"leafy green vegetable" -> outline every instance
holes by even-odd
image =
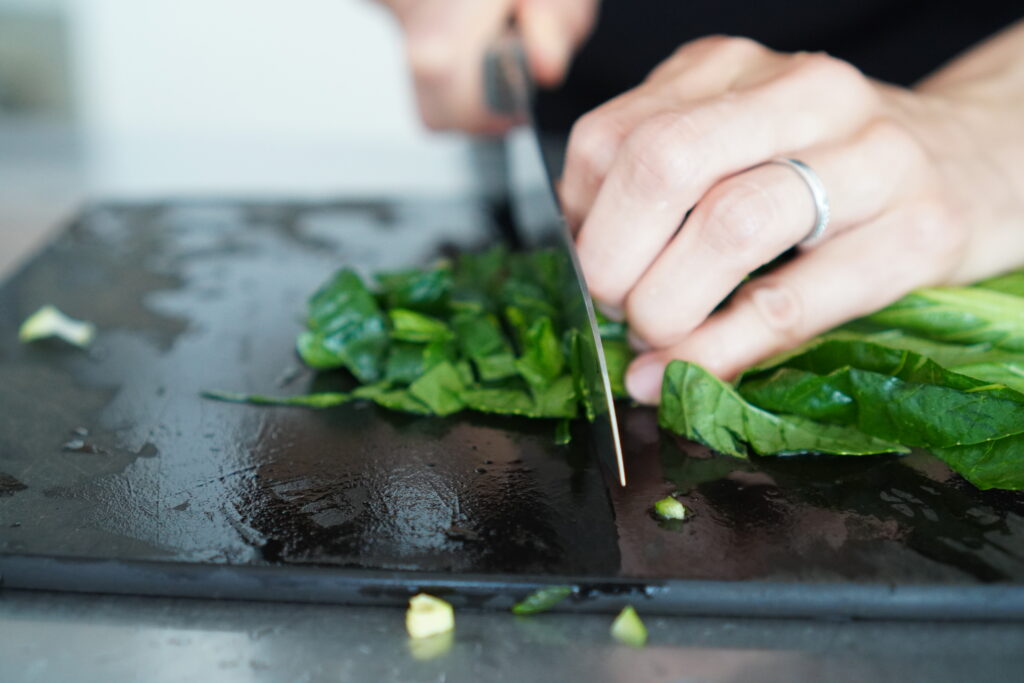
[[[572,586],[551,586],[539,589],[532,593],[512,607],[511,611],[517,615],[531,615],[546,611],[550,609],[570,596],[573,591]]]
[[[425,374],[409,385],[409,393],[424,404],[435,414],[442,416],[451,414],[462,410],[465,406],[462,396],[466,388],[462,378],[454,366],[447,362],[442,362],[434,367]]]
[[[309,330],[300,335],[297,343],[300,356],[307,364],[316,369],[346,368],[362,382],[373,382],[381,377],[381,363],[389,345],[387,321],[377,302],[356,273],[350,269],[343,269],[328,283],[316,293],[310,301],[308,320]]]
[[[784,362],[783,367],[767,377],[748,380],[739,389],[746,399],[763,408],[843,425],[855,426],[864,433],[906,445],[933,448],[976,443],[1024,432],[1024,395],[1007,388],[946,370],[920,354],[857,341],[826,341]]]
[[[571,433],[567,421],[579,415],[582,403],[585,415],[593,417],[592,398],[584,394],[577,354],[578,331],[569,328],[564,308],[573,292],[568,255],[556,250],[516,253],[499,248],[479,254],[461,254],[453,266],[445,262],[431,269],[414,269],[375,275],[376,291],[371,291],[353,269],[342,269],[310,299],[306,330],[296,342],[303,361],[317,369],[347,368],[363,384],[350,392],[287,397],[209,393],[210,398],[270,405],[293,405],[321,408],[367,399],[385,408],[418,414],[445,416],[464,410],[560,420],[556,436],[558,443],[567,443]],[[619,389],[631,354],[625,342],[625,326],[609,323],[618,339],[609,341],[614,350],[610,360]]]
[[[935,340],[964,344],[987,343],[999,348],[1024,353],[1024,297],[1011,293],[1017,285],[1016,280],[1005,279],[994,284],[1003,290],[974,287],[923,289],[909,295],[892,305],[868,317],[870,321],[881,325],[898,327]]]
[[[516,359],[511,346],[506,338],[496,317],[492,314],[482,314],[460,313],[453,318],[452,325],[462,354],[471,359],[482,381],[491,381],[505,379],[517,373]]]
[[[388,313],[391,323],[391,338],[400,341],[425,343],[432,342],[445,341],[453,338],[452,330],[441,320],[407,309],[391,309]]]
[[[611,627],[611,634],[617,641],[631,647],[642,648],[646,643],[648,636],[647,630],[633,606],[627,606],[618,614]]]
[[[996,277],[969,287],[922,289],[862,320],[852,322],[746,371],[734,384],[725,383],[694,364],[678,361],[667,366],[658,421],[664,428],[732,456],[808,453],[859,455],[908,452],[909,447],[926,447],[979,488],[1024,488],[1024,271]],[[342,269],[310,299],[306,330],[297,339],[298,352],[309,366],[320,370],[347,368],[361,385],[351,391],[288,397],[212,393],[207,396],[230,401],[323,408],[358,400],[370,400],[385,408],[423,415],[449,415],[464,410],[558,420],[555,440],[564,444],[570,437],[569,420],[581,415],[592,421],[603,397],[595,395],[588,372],[598,362],[574,316],[571,262],[557,250],[515,253],[499,247],[482,253],[460,255],[451,263],[376,275],[373,290],[351,269]],[[618,397],[626,396],[623,377],[632,357],[626,324],[597,315],[613,392]]]
[[[900,444],[876,438],[849,427],[818,422],[796,415],[776,415],[748,403],[734,388],[693,363],[673,360],[666,368],[659,413],[659,424],[672,432],[703,443],[720,452],[738,457],[746,457],[748,445],[757,454],[770,454],[821,452],[854,455],[907,452]]]

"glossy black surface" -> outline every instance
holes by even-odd
[[[88,211],[58,240],[0,289],[0,572],[5,556],[85,558],[193,564],[185,594],[207,595],[202,568],[235,567],[323,568],[337,584],[350,575],[360,591],[374,588],[373,570],[396,571],[395,577],[444,576],[452,587],[484,577],[549,581],[629,582],[631,591],[662,580],[751,581],[783,586],[861,584],[931,586],[1024,583],[1024,498],[1019,494],[976,491],[927,454],[897,457],[803,457],[733,460],[661,434],[650,409],[625,409],[621,421],[630,479],[628,489],[605,488],[604,475],[588,454],[586,425],[576,425],[571,447],[555,447],[552,423],[469,415],[441,420],[390,414],[365,404],[322,411],[231,405],[200,399],[201,389],[289,394],[347,384],[339,373],[317,377],[300,368],[291,348],[307,295],[343,262],[371,270],[425,263],[456,248],[488,244],[496,233],[486,213],[473,204],[436,202],[239,205],[227,203],[103,206]],[[46,302],[98,325],[98,341],[86,352],[56,342],[20,345],[15,337],[19,321]],[[651,518],[651,503],[674,490],[695,514],[686,523],[660,523]],[[390,582],[379,589],[399,602],[404,594]],[[22,561],[19,582],[32,581]],[[784,590],[762,600],[788,599]]]

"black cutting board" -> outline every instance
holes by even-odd
[[[342,263],[370,271],[424,264],[443,255],[492,243],[500,231],[484,205],[454,201],[297,203],[185,202],[103,205],[87,209],[66,232],[0,288],[0,578],[7,587],[362,603],[401,603],[415,589],[446,593],[456,603],[502,607],[538,584],[573,583],[580,591],[566,609],[613,609],[624,601],[640,602],[647,611],[872,616],[1023,617],[1024,613],[1024,495],[977,491],[931,456],[727,458],[660,433],[652,410],[624,407],[621,421],[631,486],[610,489],[590,453],[586,424],[576,424],[570,447],[553,445],[553,422],[466,415],[437,420],[390,413],[367,404],[321,411],[223,404],[200,398],[203,389],[284,394],[345,386],[343,372],[316,376],[301,368],[292,349],[308,295]],[[18,344],[18,323],[44,303],[97,324],[99,337],[87,352],[56,342]],[[695,514],[685,523],[658,523],[650,515],[652,502],[675,490]]]

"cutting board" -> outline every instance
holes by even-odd
[[[310,203],[181,202],[95,205],[0,288],[0,578],[10,588],[399,605],[418,589],[444,594],[456,604],[503,608],[539,585],[571,584],[579,590],[561,609],[612,610],[629,601],[646,612],[877,617],[1019,618],[1024,616],[1024,495],[976,490],[928,454],[853,458],[814,456],[741,460],[725,457],[659,432],[653,410],[623,405],[621,420],[631,485],[620,490],[592,457],[586,423],[575,424],[570,446],[556,446],[553,422],[466,414],[443,419],[414,417],[356,404],[321,411],[226,404],[200,398],[204,389],[284,394],[345,388],[352,380],[340,372],[316,375],[301,367],[292,348],[308,295],[342,264],[371,271],[406,267],[493,243],[501,231],[494,211],[473,201],[409,201]],[[98,325],[98,338],[86,352],[54,340],[22,346],[15,335],[20,321],[45,303]],[[675,491],[694,514],[686,522],[661,523],[650,515],[653,501]]]

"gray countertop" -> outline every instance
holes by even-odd
[[[0,589],[0,679],[14,681],[218,680],[269,681],[371,680],[376,681],[525,681],[559,680],[626,681],[904,681],[1021,680],[1024,669],[1024,624],[854,622],[697,618],[647,618],[651,643],[642,651],[614,644],[609,635],[610,616],[546,614],[526,619],[499,612],[459,611],[455,637],[448,648],[419,647],[406,638],[401,610],[19,592]],[[0,127],[0,236],[0,278],[46,240],[90,193],[88,179],[81,176],[73,137],[47,127]]]
[[[365,680],[370,681],[712,681],[1018,681],[1024,668],[1024,624],[845,622],[695,618],[649,618],[650,642],[645,650],[636,650],[611,642],[608,616],[546,614],[529,618],[467,610],[458,612],[455,638],[448,649],[418,648],[406,638],[402,610],[256,603],[129,598],[6,591],[0,598],[0,658],[5,680],[43,681],[182,680],[275,681]]]

